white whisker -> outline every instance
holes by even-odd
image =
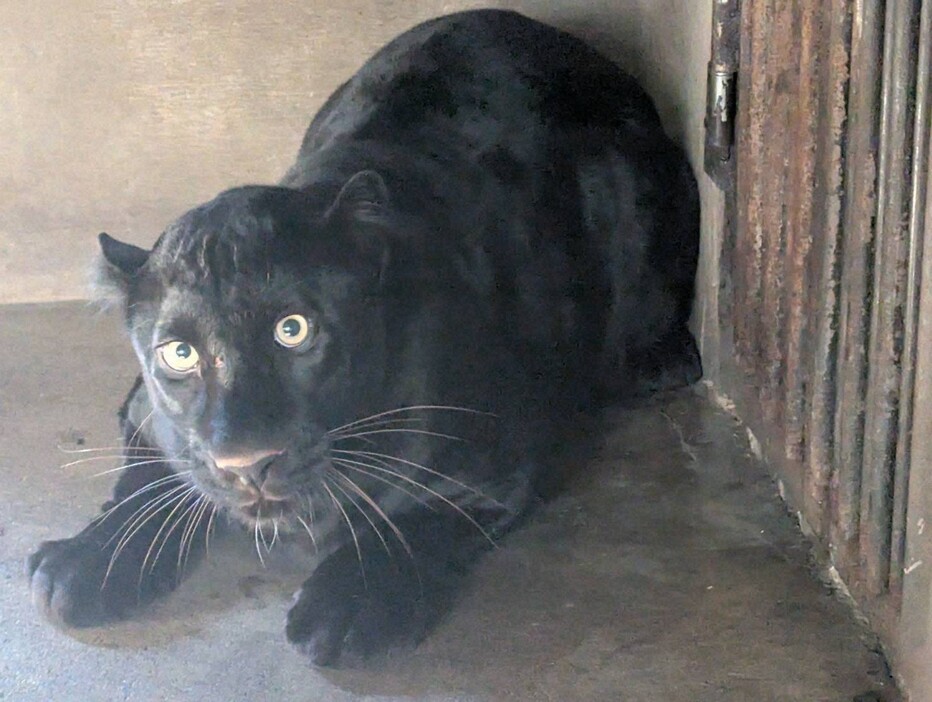
[[[274,547],[279,537],[279,528],[277,519],[273,518],[273,537],[270,543],[270,550]]]
[[[127,520],[123,525],[127,527],[119,540],[111,556],[101,587],[105,586],[114,565],[121,552],[125,547],[147,522],[160,512],[164,508],[176,502],[180,503],[197,488],[184,484],[174,488],[151,500]],[[126,526],[132,517],[142,512],[131,525]],[[105,547],[120,533],[119,529],[111,539],[106,542]],[[175,494],[180,490],[184,490],[179,494]]]
[[[423,417],[409,417],[407,418],[391,418],[371,421],[367,421],[361,424],[350,426],[347,430],[358,430],[375,428],[389,426],[387,427],[409,424],[425,424],[428,420]],[[335,430],[327,433],[332,436],[338,436],[343,432]]]
[[[374,500],[371,496],[367,493],[354,481],[347,476],[337,471],[334,471],[338,476],[349,484],[350,488],[360,496],[383,520],[393,532],[398,540],[402,544],[409,556],[413,558],[413,553],[408,543],[403,534],[397,526]],[[383,539],[383,544],[388,548]]]
[[[362,464],[367,468],[381,472],[385,472],[414,485],[433,495],[447,504],[459,513],[478,529],[491,544],[495,545],[495,541],[491,537],[475,519],[461,508],[445,496],[423,484],[416,481],[400,473],[388,469],[373,465],[367,464]],[[353,464],[356,462],[345,459],[334,458],[333,461],[341,464],[353,470],[360,470]]]
[[[208,503],[206,496],[200,495],[195,501],[194,505],[195,509],[191,513],[184,529],[183,529],[179,548],[176,566],[179,577],[183,571],[182,562],[187,563],[186,547],[189,547],[193,540],[194,533],[200,521],[200,517],[204,512]]]
[[[132,468],[148,465],[166,462],[166,459],[162,458],[140,461],[124,465],[96,473],[90,476],[91,478],[95,478],[118,472]],[[176,462],[189,464],[193,461],[185,460],[177,460],[173,462]]]
[[[495,504],[497,506],[505,508],[500,502],[485,494],[479,490],[441,472],[418,463],[398,457],[376,452],[364,451],[355,451],[336,449],[332,449],[332,452],[337,453],[353,455],[359,457],[370,457],[379,458],[407,465],[424,471],[439,478],[443,479]]]
[[[125,460],[131,460],[135,458],[148,458],[148,456],[133,456],[122,453],[120,454],[112,454],[87,457],[66,463],[61,465],[60,468],[63,469],[95,461],[120,459]]]
[[[433,511],[434,507],[424,500],[424,498],[409,490],[402,485],[399,485],[384,477],[373,473],[366,473],[367,477],[387,485],[407,495],[424,507]],[[392,464],[373,458],[371,460],[379,461],[385,468],[390,468]],[[332,461],[348,460],[331,457]],[[357,465],[365,465],[361,463]]]
[[[179,572],[179,579],[187,568],[187,563],[193,547],[196,532],[202,521],[205,513],[210,505],[210,501],[204,496],[202,506],[197,513],[193,526],[189,533],[186,552]]]
[[[58,444],[57,449],[63,453],[70,454],[78,454],[99,452],[106,451],[116,451],[129,450],[133,452],[140,452],[161,453],[163,452],[159,449],[149,447],[137,446],[128,447],[124,445],[104,447],[77,449],[67,449]]]
[[[327,492],[331,499],[342,515],[350,531],[356,550],[364,583],[366,583],[366,575],[361,554],[361,549],[359,541],[351,521],[347,513],[326,482],[325,476],[321,484]]]
[[[140,528],[145,521],[140,524],[140,520],[147,520],[147,517],[158,512],[164,502],[180,491],[186,489],[190,490],[191,486],[184,481],[182,484],[171,488],[149,499],[133,512],[104,544],[103,549],[115,539],[119,539],[115,550],[119,551],[127,541],[133,537],[138,530],[138,527],[132,534],[128,533],[138,524]],[[138,515],[138,519],[134,519]]]
[[[156,532],[144,557],[140,571],[140,580],[142,579],[150,556],[155,548],[160,536],[168,526],[170,530],[166,533],[161,545],[149,569],[150,573],[154,570],[158,558],[167,542],[168,538],[180,522],[186,512],[182,512],[178,520],[169,526],[178,510],[185,507],[187,499],[198,490],[195,485],[190,487],[189,491],[183,493],[182,497],[169,513]]]
[[[345,489],[339,484],[334,481],[333,486],[340,491],[361,514],[371,527],[381,542],[387,554],[391,557],[392,553],[383,535],[371,518]],[[343,478],[343,476],[334,470],[335,474]]]
[[[301,524],[308,534],[315,549],[315,553],[319,552],[316,539],[310,526],[300,515],[296,513],[295,516],[296,518]]]
[[[126,443],[130,446],[132,446],[134,441],[141,431],[147,422],[151,419],[155,412],[155,408],[153,408],[145,418],[139,424],[134,432]]]
[[[442,405],[411,405],[381,412],[364,418],[353,421],[331,430],[327,433],[333,434],[348,428],[353,427],[371,420],[377,419],[386,416],[405,412],[422,411],[455,411],[493,417],[497,416],[488,412],[462,407]]]
[[[426,430],[407,428],[384,428],[380,429],[362,431],[350,434],[343,434],[336,438],[339,440],[358,438],[378,434],[401,433],[408,433],[439,437],[461,442],[468,442],[463,438],[448,434]]]
[[[254,537],[256,549],[257,554],[262,565],[264,568],[266,565],[264,559],[262,555],[259,540],[259,523],[258,518],[260,513],[257,512],[257,519],[254,525]]]
[[[215,518],[218,511],[218,505],[211,505],[211,513],[209,517],[205,534],[205,545],[206,557],[209,561],[210,556],[209,547],[211,533]]]
[[[137,496],[173,480],[182,480],[182,476],[189,475],[191,471],[182,471],[184,472],[170,474],[146,484],[128,496],[124,498],[101,514],[96,517],[92,528],[96,528],[108,518],[121,506],[130,500]]]
[[[256,522],[258,527],[258,532],[263,545],[267,554],[270,553],[270,548],[268,544],[264,535],[264,531],[261,522],[261,512],[257,510],[257,518]]]

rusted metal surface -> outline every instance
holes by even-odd
[[[797,1],[749,0],[742,6],[743,24],[739,98],[738,173],[738,232],[733,259],[734,301],[733,324],[738,363],[745,377],[757,387],[763,422],[770,428],[768,445],[779,452],[779,459],[801,466],[791,480],[800,485],[817,525],[826,506],[833,444],[838,314],[838,280],[841,222],[843,125],[846,119],[850,20],[845,0]],[[803,464],[817,466],[811,475],[802,469]]]
[[[925,170],[914,167],[926,146],[922,119],[928,121],[928,98],[917,81],[920,0],[745,0],[742,7],[736,154],[736,234],[733,249],[722,256],[730,263],[731,299],[719,307],[729,310],[741,396],[751,392],[767,457],[781,474],[793,499],[824,544],[854,593],[864,602],[896,594],[902,566],[910,456],[909,452],[922,250],[918,204],[926,182]]]
[[[782,406],[774,401],[783,367],[780,345],[785,310],[781,293],[785,259],[786,223],[782,215],[785,205],[786,160],[791,147],[786,126],[790,119],[798,61],[787,60],[797,50],[793,34],[792,4],[778,0],[755,0],[742,8],[742,61],[739,79],[738,154],[738,234],[734,259],[736,350],[749,379],[759,389],[762,413],[769,424],[782,425]],[[755,153],[756,159],[742,158],[742,153]]]
[[[906,561],[907,510],[912,473],[913,424],[916,412],[917,366],[920,349],[921,292],[923,277],[922,264],[925,245],[932,227],[929,202],[932,197],[932,183],[929,172],[932,168],[932,2],[928,1],[923,4],[920,20],[916,84],[915,124],[913,131],[913,175],[909,221],[909,259],[906,283],[906,316],[904,322],[903,374],[902,389],[904,396],[911,393],[910,401],[901,408],[899,432],[902,439],[897,447],[896,464],[904,468],[895,474],[893,487],[893,529],[891,563],[891,587],[895,593],[902,594],[904,570],[909,567]],[[927,487],[932,480],[932,475],[917,476],[919,484]],[[919,439],[920,446],[928,446],[929,436]],[[932,276],[925,275],[926,287],[932,285]],[[926,462],[919,465],[928,466],[932,463]]]
[[[880,93],[883,44],[883,2],[879,0],[860,0],[853,9],[850,56],[850,76],[844,181],[845,206],[841,242],[842,256],[840,278],[845,282],[840,287],[837,393],[828,540],[832,545],[837,565],[850,584],[858,578],[857,572],[862,460],[867,372],[868,330],[874,247]]]
[[[820,3],[798,3],[793,12],[793,25],[798,33],[798,70],[790,122],[787,126],[791,136],[791,149],[785,203],[786,250],[785,277],[782,293],[784,301],[786,330],[780,346],[784,359],[782,397],[774,398],[785,406],[783,448],[786,459],[802,461],[806,439],[803,432],[806,413],[810,407],[805,387],[811,375],[811,348],[808,325],[817,319],[814,308],[819,296],[806,295],[809,286],[816,284],[821,288],[821,281],[812,277],[819,272],[808,267],[813,239],[813,215],[816,178],[816,158],[819,151],[818,132],[825,95],[820,79],[819,67],[823,60],[820,48],[826,45],[822,36],[822,16]]]
[[[916,406],[920,330],[920,314],[923,253],[925,249],[926,232],[932,230],[932,222],[926,197],[931,195],[929,172],[932,167],[932,57],[932,1],[925,1],[921,11],[916,75],[915,110],[912,161],[914,166],[911,186],[908,240],[909,257],[907,275],[901,393],[910,399],[902,405],[899,417],[899,434],[901,438],[897,446],[896,463],[907,468],[894,474],[891,552],[891,588],[896,594],[902,591],[904,571],[908,566],[906,558],[908,492],[912,474],[912,451],[914,419],[917,413],[921,416],[923,409]],[[920,378],[919,383],[929,383],[928,378]],[[919,465],[932,465],[927,461]],[[932,478],[931,474],[923,484]]]
[[[811,279],[822,282],[819,294],[810,294],[813,315],[811,348],[810,405],[804,428],[805,456],[803,483],[803,507],[820,533],[828,534],[830,526],[830,486],[835,453],[835,420],[839,346],[840,286],[844,185],[845,128],[847,123],[848,93],[850,71],[851,19],[848,0],[833,0],[822,7],[822,31],[820,40],[827,40],[828,48],[819,68],[820,83],[824,92],[817,133],[818,153],[813,197],[817,205],[813,219],[813,247],[809,263],[812,268]]]
[[[912,147],[918,18],[919,4],[914,2],[890,2],[887,6],[884,43],[884,61],[877,216],[877,241],[874,264],[874,294],[872,299],[861,504],[860,547],[863,583],[869,595],[883,594],[889,586],[892,529],[894,473],[907,470],[908,466],[896,462],[899,434],[899,416],[901,411],[905,309],[909,250],[909,215],[911,195]]]
[[[887,646],[917,699],[932,699],[932,569],[932,321],[932,255],[926,256],[932,237],[932,0],[746,0],[742,2],[734,188],[724,199],[735,224],[723,237],[721,345],[735,363],[720,365],[720,383],[759,438],[766,459],[781,478],[789,501],[803,516]]]
[[[898,675],[905,681],[914,700],[932,699],[932,570],[932,530],[928,524],[932,508],[932,367],[932,255],[926,255],[915,261],[917,272],[911,259],[909,279],[919,283],[914,293],[918,298],[913,320],[907,318],[906,329],[909,334],[915,326],[915,343],[906,345],[906,350],[913,348],[915,361],[908,458],[912,466],[908,480],[908,492],[899,480],[895,480],[894,535],[894,556],[901,556],[899,567],[893,569],[894,589],[901,594],[902,613],[898,630],[890,648]],[[916,99],[916,128],[914,132],[914,162],[916,166],[913,182],[910,235],[911,243],[923,242],[926,252],[932,244],[932,166],[932,0],[926,0],[922,8]]]

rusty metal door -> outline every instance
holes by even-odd
[[[929,163],[931,0],[742,0],[740,11],[740,41],[734,154],[722,145],[728,135],[715,120],[723,113],[711,108],[705,166],[730,197],[732,232],[723,240],[722,326],[733,346],[734,367],[720,379],[761,440],[766,456],[783,480],[790,503],[796,506],[881,634],[896,624],[903,578],[921,271]],[[714,48],[728,34],[718,22],[712,58],[721,74],[727,74],[729,53]],[[728,21],[736,0],[715,0],[716,20]]]

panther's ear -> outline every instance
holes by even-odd
[[[363,170],[352,176],[344,185],[326,213],[326,220],[344,225],[352,237],[363,260],[370,261],[379,284],[384,284],[392,260],[390,238],[384,235],[391,225],[392,215],[389,191],[381,175],[371,170]]]
[[[115,240],[104,232],[98,236],[102,254],[98,259],[93,282],[95,297],[105,305],[124,301],[130,284],[149,257],[149,252],[141,248]]]
[[[387,221],[389,210],[389,194],[388,189],[382,177],[377,172],[370,170],[363,170],[352,176],[344,185],[327,212],[327,218],[337,218],[369,224],[382,224]]]

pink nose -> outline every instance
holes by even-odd
[[[261,450],[249,452],[221,455],[211,455],[212,460],[223,477],[231,481],[237,478],[250,482],[258,486],[263,482],[266,471],[275,458],[283,454],[282,450]]]

